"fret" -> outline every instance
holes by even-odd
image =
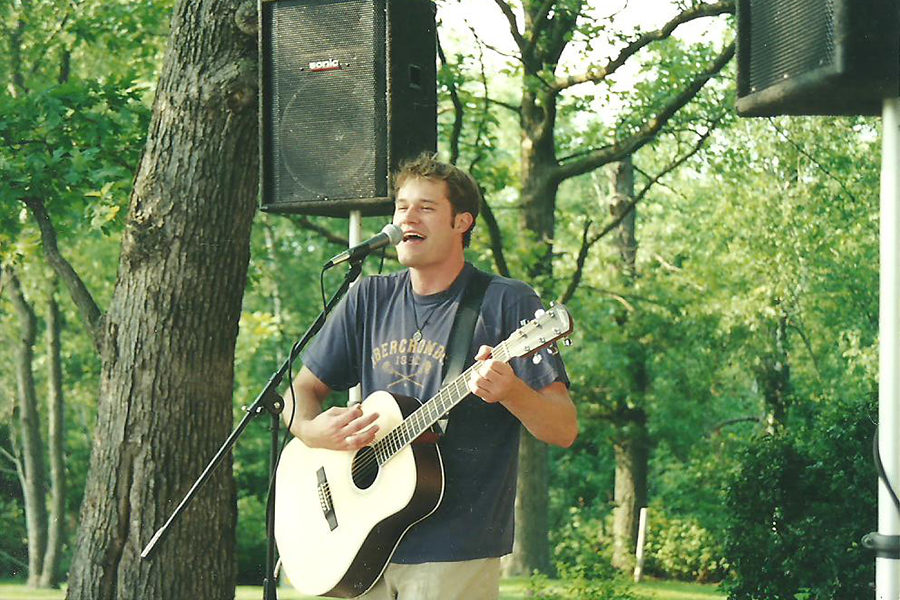
[[[383,464],[418,437],[469,394],[468,382],[475,368],[474,364],[403,420],[403,422],[373,445],[378,463]],[[512,358],[526,355],[572,332],[571,320],[563,305],[558,305],[549,311],[536,314],[536,320],[526,323],[508,338],[494,347],[492,354],[493,358],[501,362],[508,363]]]

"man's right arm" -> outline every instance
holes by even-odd
[[[285,394],[285,408],[282,414],[285,423],[289,425],[292,434],[303,441],[309,447],[325,448],[335,450],[355,450],[371,444],[374,440],[378,428],[374,421],[379,417],[377,413],[364,414],[362,408],[358,405],[347,407],[332,407],[323,412],[321,407],[332,390],[304,365],[292,382],[293,396],[290,389]]]

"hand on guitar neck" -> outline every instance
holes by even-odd
[[[492,358],[493,347],[482,345],[475,357],[477,362],[467,383],[469,390],[486,402],[491,403],[502,402],[506,399],[515,397],[524,393],[527,386],[522,380],[517,377],[509,363]]]

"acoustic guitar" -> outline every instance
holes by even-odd
[[[276,473],[275,536],[283,568],[293,585],[303,594],[347,598],[363,594],[377,582],[406,531],[436,510],[443,496],[444,476],[439,449],[431,432],[432,425],[470,393],[467,387],[474,365],[443,387],[434,397],[423,403],[411,398],[381,391],[370,394],[361,404],[363,414],[378,412],[378,435],[371,445],[356,451],[340,451],[311,448],[296,438],[289,442],[282,453]],[[556,305],[547,311],[539,311],[535,319],[525,324],[492,350],[492,358],[504,362],[536,353],[571,333],[573,323],[564,305]]]

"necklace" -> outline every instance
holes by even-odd
[[[422,340],[423,336],[422,330],[424,329],[431,317],[440,303],[436,303],[434,304],[421,325],[419,325],[417,306],[414,296],[411,299],[416,330],[412,337],[413,340],[417,343]]]

